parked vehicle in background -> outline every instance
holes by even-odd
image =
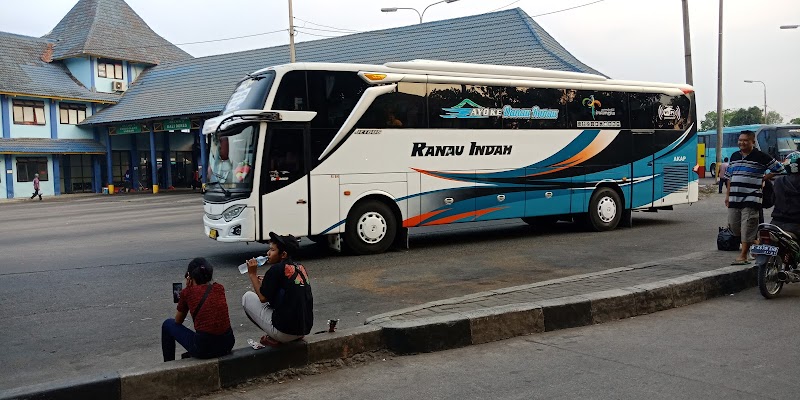
[[[221,115],[206,122],[202,131],[210,138],[209,178],[205,195],[204,232],[212,239],[230,242],[268,240],[268,231],[325,240],[336,250],[344,246],[359,254],[380,253],[394,243],[405,245],[409,228],[472,221],[518,218],[532,224],[546,224],[562,219],[579,219],[596,231],[612,230],[621,222],[630,221],[631,210],[657,210],[698,201],[698,177],[692,170],[697,161],[696,115],[693,89],[687,85],[610,80],[598,75],[531,68],[429,61],[411,61],[375,65],[319,63],[297,63],[266,68],[249,75],[239,85]]]
[[[800,150],[800,125],[771,125],[753,124],[727,127],[723,128],[722,159],[730,157],[732,153],[739,151],[737,142],[739,134],[744,131],[752,131],[756,133],[756,147],[765,152],[777,160],[781,161],[791,152]],[[710,130],[698,132],[698,143],[705,143],[705,159],[706,171],[716,177],[716,155],[717,130]]]

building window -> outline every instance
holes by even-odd
[[[109,60],[98,60],[98,77],[113,79],[123,79],[123,68],[122,63]]]
[[[83,121],[86,117],[86,105],[70,103],[59,103],[60,115],[60,124],[68,124],[75,125]]]
[[[15,124],[32,125],[45,125],[46,123],[44,107],[44,101],[39,101],[13,100],[13,119]]]
[[[19,157],[16,159],[17,163],[17,182],[29,182],[33,181],[35,174],[39,174],[40,181],[48,181],[48,172],[47,157]]]

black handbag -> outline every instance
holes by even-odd
[[[738,251],[740,247],[741,239],[739,236],[735,236],[729,227],[720,227],[717,239],[717,246],[718,250],[727,251]]]

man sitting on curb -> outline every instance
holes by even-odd
[[[294,262],[291,257],[298,249],[297,239],[293,235],[280,236],[270,231],[270,246],[267,253],[268,263],[272,264],[263,277],[257,276],[257,262],[254,258],[247,261],[248,276],[253,287],[259,289],[255,292],[247,291],[242,298],[242,305],[248,318],[267,334],[260,339],[263,345],[273,346],[299,339],[310,333],[313,325],[313,298],[309,279],[305,269],[302,265]]]

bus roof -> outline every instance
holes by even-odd
[[[390,62],[382,65],[337,63],[303,63],[285,64],[258,70],[256,74],[270,70],[283,73],[293,70],[322,70],[393,74],[382,81],[374,81],[375,84],[397,82],[406,76],[434,76],[477,79],[486,80],[534,81],[544,83],[560,82],[574,84],[570,86],[583,84],[594,88],[602,87],[611,90],[632,91],[639,92],[657,88],[661,91],[667,89],[688,93],[695,91],[692,86],[685,84],[672,84],[668,83],[613,80],[600,75],[586,73],[549,70],[538,68],[526,67],[425,60],[413,60],[402,62]]]
[[[800,125],[775,125],[753,124],[748,125],[743,125],[735,126],[723,127],[723,134],[732,134],[739,133],[743,131],[752,131],[756,133],[762,129],[767,128],[800,128]],[[698,135],[716,135],[718,131],[714,130],[704,131],[698,132]]]

